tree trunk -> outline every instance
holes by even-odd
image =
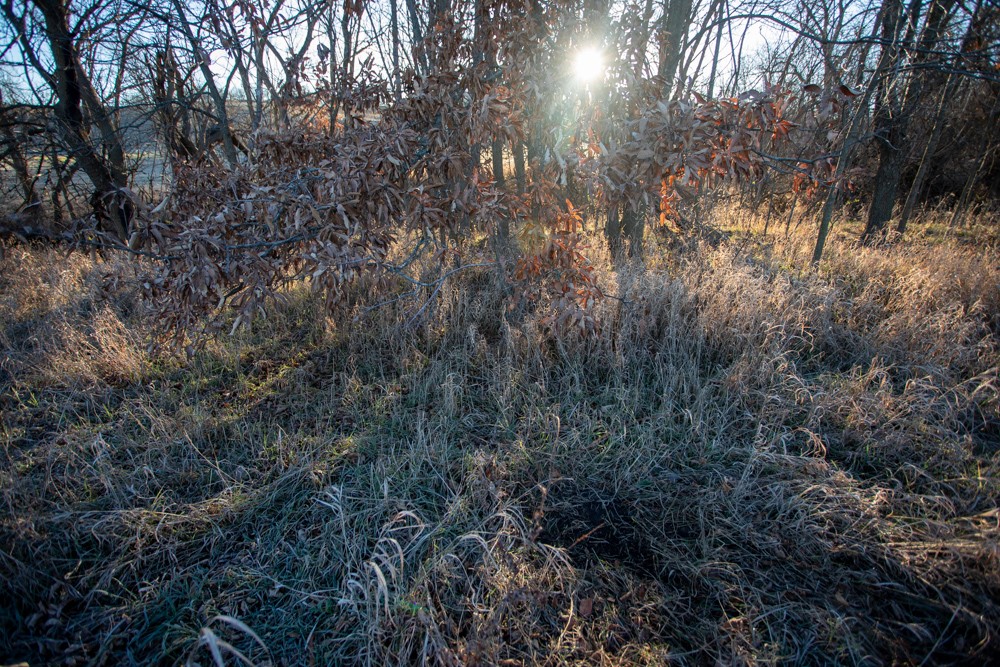
[[[907,156],[901,146],[906,138],[891,130],[887,136],[879,136],[879,165],[875,178],[875,187],[872,197],[867,224],[861,238],[863,244],[872,245],[884,240],[886,232],[885,226],[892,214],[902,174],[902,169]]]
[[[127,180],[123,167],[124,155],[119,136],[105,111],[96,115],[91,107],[91,113],[102,132],[102,139],[108,150],[108,161],[95,151],[91,141],[89,124],[85,120],[83,112],[84,97],[93,95],[94,89],[81,65],[69,23],[68,7],[60,0],[33,0],[45,20],[45,28],[55,65],[54,83],[57,100],[55,111],[63,138],[70,153],[78,162],[95,188],[91,203],[98,221],[102,228],[124,242],[134,215],[134,206],[126,192]]]
[[[921,193],[924,180],[946,124],[945,115],[949,106],[954,106],[954,98],[960,79],[958,72],[950,72],[947,78],[935,116],[931,134],[924,151],[916,174],[901,213],[897,231],[899,235],[903,234]],[[960,67],[963,63],[966,53],[977,48],[977,32],[981,28],[983,4],[981,0],[976,0],[974,8],[964,34],[960,51],[955,60],[955,66]],[[939,19],[940,24],[930,36],[935,40],[944,27],[944,21]]]
[[[398,17],[398,0],[390,0],[390,15],[392,46],[393,86],[394,95],[397,102],[401,99],[400,55],[400,43]]]
[[[519,196],[523,196],[526,189],[526,175],[524,151],[524,146],[522,142],[517,142],[512,145],[516,185],[516,191]]]
[[[497,188],[501,189],[505,189],[505,179],[503,157],[503,143],[499,140],[495,138],[492,144],[492,159],[493,177]]]
[[[415,47],[419,47],[423,39],[420,20],[416,0],[407,0],[407,8],[411,24],[412,44]],[[428,64],[422,48],[417,48],[418,62],[414,63],[415,67],[419,73],[427,73],[428,69]],[[416,67],[418,65],[422,67]]]
[[[24,201],[20,210],[37,207],[40,202],[35,186],[36,179],[30,173],[24,151],[24,141],[16,135],[13,129],[13,122],[8,123],[6,119],[0,118],[2,142],[6,148],[4,155],[10,159],[13,170],[23,193]],[[0,106],[3,105],[2,91],[0,91]]]
[[[879,81],[878,90],[875,106],[873,134],[879,146],[879,164],[873,196],[865,229],[861,237],[864,244],[872,244],[881,236],[886,223],[891,215],[900,178],[903,155],[900,147],[902,136],[899,120],[902,106],[897,78],[890,73],[897,69],[902,57],[900,35],[904,22],[904,8],[901,0],[884,0],[882,8],[881,24],[882,50],[877,68],[872,78]],[[912,0],[911,7],[919,4],[921,0]]]
[[[950,74],[941,96],[935,116],[931,134],[924,149],[917,171],[902,209],[897,227],[897,234],[901,236],[905,233],[907,226],[917,202],[922,192],[923,184],[940,140],[946,122],[945,117],[948,106],[955,92],[959,79],[957,75]]]
[[[621,224],[622,233],[628,241],[628,256],[632,259],[638,259],[642,257],[643,253],[643,245],[645,226],[645,206],[642,205],[634,206],[630,204],[625,204]]]
[[[660,40],[660,57],[658,71],[663,80],[667,96],[673,89],[673,82],[682,54],[683,38],[687,31],[692,7],[692,0],[664,0],[664,11],[661,19]]]
[[[845,174],[860,134],[862,118],[866,116],[866,109],[882,77],[891,63],[891,53],[888,45],[883,44],[878,63],[861,100],[851,118],[847,134],[838,157],[834,178],[835,185],[829,189],[825,202],[811,263],[815,266],[820,263],[828,236],[832,226],[832,219],[840,196],[839,185]],[[897,14],[901,9],[901,0],[886,0],[882,7],[882,15],[881,20],[885,20],[887,14]],[[873,42],[877,38],[879,23],[877,21],[871,37]],[[859,63],[858,81],[861,79],[864,56]]]
[[[962,225],[974,191],[982,174],[987,170],[987,166],[995,156],[995,143],[998,125],[994,123],[982,144],[980,153],[976,161],[976,167],[967,180],[949,222],[949,229]],[[995,99],[989,118],[997,118],[1000,111],[1000,95]]]
[[[713,58],[711,66],[707,97],[710,99],[714,98],[716,78],[718,67],[723,28],[725,23],[722,19],[722,10],[720,5],[718,23],[715,41]],[[726,7],[728,11],[728,3]]]
[[[195,54],[195,58],[203,76],[211,98],[214,103],[223,139],[223,148],[225,157],[231,166],[235,167],[238,163],[238,159],[235,146],[232,139],[226,102],[217,86],[207,58],[207,54],[201,49],[199,41],[195,36],[188,21],[186,11],[180,0],[173,0],[173,4],[178,15],[183,32]]]
[[[863,244],[870,245],[885,239],[886,225],[890,218],[897,198],[902,172],[910,147],[908,132],[913,111],[921,102],[925,75],[919,71],[911,74],[904,85],[896,76],[887,81],[877,109],[875,135],[879,143],[879,166],[876,176],[876,183],[867,223],[861,238]],[[917,44],[918,48],[914,60],[919,63],[927,60],[927,55],[936,45],[947,26],[955,0],[935,0],[928,11],[925,25]],[[918,0],[911,0],[906,34],[900,45],[891,47],[894,70],[902,63],[904,49],[911,46],[922,3]],[[902,26],[894,26],[887,21],[883,31],[884,44],[898,36]]]
[[[613,261],[618,261],[622,254],[623,249],[622,228],[618,204],[612,204],[608,210],[608,217],[605,229],[605,233],[608,243],[609,252]]]
[[[501,141],[495,139],[492,144],[492,152],[493,174],[495,185],[499,190],[505,190],[505,179],[503,161],[503,145]],[[498,232],[500,244],[504,247],[509,247],[510,243],[510,221],[505,214],[500,221]]]

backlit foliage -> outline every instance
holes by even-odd
[[[163,201],[141,215],[129,246],[155,261],[142,286],[158,312],[163,334],[181,345],[220,330],[231,313],[233,330],[259,316],[290,282],[307,281],[332,312],[359,281],[371,286],[400,282],[435,288],[461,264],[492,265],[513,288],[512,305],[529,300],[547,309],[542,322],[559,335],[594,335],[600,328],[595,309],[605,295],[595,279],[580,234],[586,205],[658,214],[661,223],[673,218],[679,198],[724,183],[759,178],[771,153],[796,125],[784,117],[788,93],[773,87],[719,100],[673,95],[655,79],[644,80],[627,67],[615,92],[578,107],[575,134],[562,109],[573,97],[559,98],[564,83],[545,40],[561,39],[556,28],[572,15],[573,3],[549,5],[544,15],[515,1],[484,5],[472,31],[459,14],[443,14],[415,53],[424,68],[405,72],[398,96],[369,61],[354,74],[340,73],[340,87],[325,84],[329,54],[300,78],[321,82],[313,111],[300,104],[277,129],[257,131],[239,163],[225,165],[211,150],[174,157],[171,189]],[[494,173],[486,154],[492,146],[528,147],[527,164],[517,188]],[[439,277],[417,279],[405,271],[415,254],[435,249],[440,265]],[[405,266],[389,260],[400,238],[412,245],[401,249]],[[335,124],[321,121],[324,103],[338,117]],[[588,202],[580,199],[582,191],[596,196]]]

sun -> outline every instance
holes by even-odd
[[[581,83],[589,83],[599,79],[603,76],[604,65],[603,56],[600,50],[591,47],[581,49],[577,52],[573,62],[573,70],[575,78]]]

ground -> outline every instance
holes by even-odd
[[[254,664],[634,665],[643,664],[981,664],[1000,650],[1000,380],[1000,262],[989,246],[934,238],[868,251],[837,241],[817,271],[808,266],[808,238],[783,240],[739,239],[678,253],[650,244],[648,265],[611,267],[595,248],[603,288],[615,297],[601,305],[601,336],[584,340],[556,338],[540,324],[541,312],[515,308],[488,269],[456,274],[430,316],[409,327],[412,302],[326,315],[303,288],[247,331],[211,340],[191,361],[165,350],[148,353],[151,324],[132,282],[133,264],[40,248],[8,247],[0,269],[0,491],[0,664],[237,664],[237,651]]]

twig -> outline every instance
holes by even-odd
[[[445,281],[452,275],[461,271],[473,268],[495,266],[497,262],[485,262],[470,264],[455,268],[441,276],[432,283],[427,283],[410,278],[404,274],[398,274],[405,277],[416,285],[426,287],[435,287],[428,298],[406,323],[406,327],[412,325],[427,308],[441,289]]]

